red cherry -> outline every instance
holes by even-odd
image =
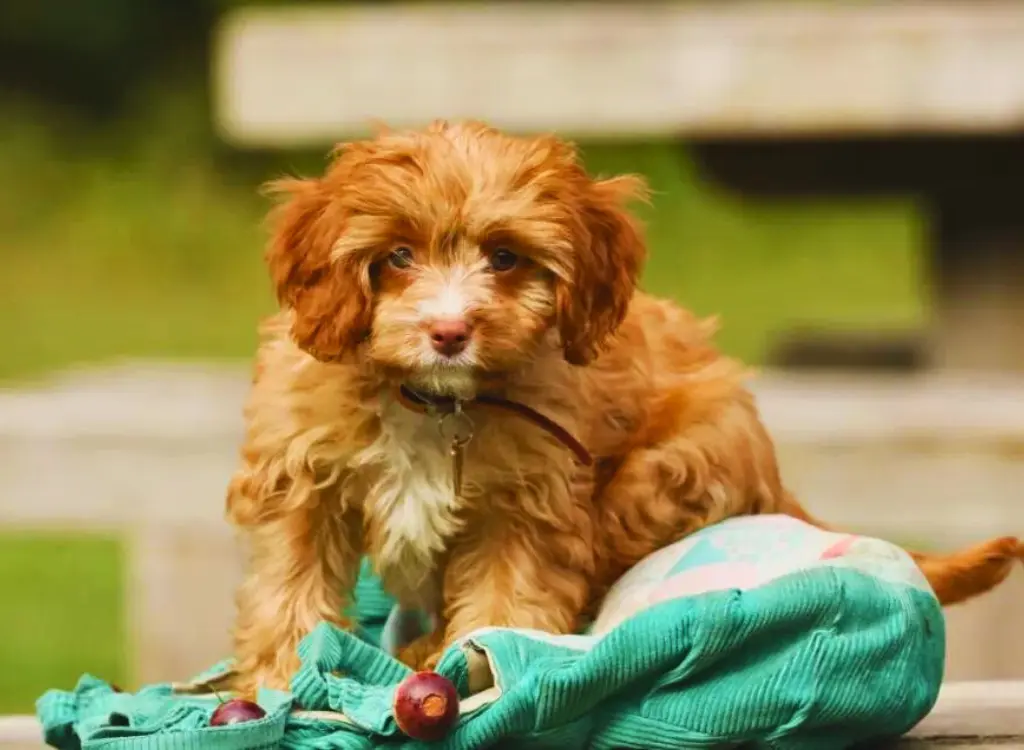
[[[412,739],[424,741],[435,741],[444,737],[455,723],[459,714],[459,701],[457,692],[453,684],[446,678],[433,672],[420,672],[409,676],[396,688],[393,710],[396,721],[401,731]]]
[[[222,703],[215,709],[211,716],[210,721],[210,726],[223,726],[257,720],[263,718],[266,714],[263,708],[251,701],[235,698]]]

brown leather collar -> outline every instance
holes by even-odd
[[[575,454],[578,461],[585,466],[590,466],[594,463],[591,454],[572,434],[549,418],[524,404],[493,395],[481,394],[462,403],[468,406],[474,405],[502,410],[520,417],[545,430]],[[456,400],[451,397],[430,395],[412,389],[402,384],[397,390],[398,401],[407,408],[418,413],[426,413],[434,409],[441,414],[454,412]]]

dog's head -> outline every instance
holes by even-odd
[[[342,360],[356,351],[394,377],[436,392],[471,390],[479,378],[513,372],[545,347],[558,345],[572,364],[587,364],[623,320],[645,255],[643,237],[624,204],[645,192],[641,181],[630,176],[598,181],[587,176],[573,147],[553,137],[513,138],[476,122],[458,124],[438,123],[421,132],[383,133],[372,140],[340,145],[324,178],[279,180],[269,187],[284,198],[273,214],[273,234],[267,257],[279,302],[293,312],[293,336],[298,345],[320,360]]]

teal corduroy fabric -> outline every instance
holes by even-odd
[[[512,629],[486,629],[472,634],[446,651],[437,670],[454,681],[463,697],[461,719],[450,735],[433,747],[470,750],[498,745],[520,748],[700,748],[744,743],[767,750],[830,750],[901,734],[922,718],[935,702],[944,667],[944,623],[940,607],[910,558],[899,549],[878,540],[827,533],[782,516],[725,521],[651,557],[629,573],[611,593],[590,634],[566,637]],[[259,698],[268,715],[261,721],[221,728],[207,726],[216,697],[179,694],[172,685],[151,686],[135,694],[114,693],[106,683],[86,675],[73,692],[50,691],[39,700],[38,711],[49,743],[61,749],[186,750],[208,748],[335,748],[339,750],[427,746],[402,737],[391,710],[395,687],[410,671],[368,640],[382,628],[392,601],[377,594],[361,601],[374,603],[375,622],[359,637],[323,624],[300,644],[301,666],[288,693],[264,691]],[[231,666],[226,661],[201,677],[203,683]],[[127,718],[129,726],[114,726],[113,714]],[[374,589],[366,569],[363,586]]]

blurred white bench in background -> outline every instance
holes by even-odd
[[[735,2],[412,3],[246,7],[225,15],[216,39],[214,78],[218,124],[229,141],[253,146],[323,145],[343,136],[366,132],[376,118],[397,126],[416,126],[437,117],[477,117],[518,132],[558,131],[572,137],[605,139],[671,135],[685,138],[847,136],[880,133],[1000,133],[1017,131],[1024,123],[1024,46],[1024,7],[1015,2],[813,3],[739,0]]]
[[[216,123],[229,143],[260,148],[320,147],[366,132],[372,120],[397,126],[418,125],[439,117],[476,117],[519,132],[554,131],[576,138],[670,137],[685,141],[707,177],[751,197],[904,194],[918,195],[930,221],[930,263],[935,321],[926,346],[929,362],[947,368],[1024,370],[1024,213],[1019,210],[1024,181],[1024,5],[1016,0],[876,3],[736,2],[417,3],[243,8],[226,16],[215,39],[214,98]]]
[[[0,528],[116,531],[124,534],[128,545],[126,589],[133,683],[186,678],[228,654],[234,589],[240,574],[238,547],[223,517],[225,487],[236,465],[242,430],[241,410],[250,375],[243,369],[151,364],[67,374],[34,388],[0,394]],[[1013,532],[1023,532],[1020,496],[1024,475],[1024,381],[997,378],[986,383],[935,375],[914,380],[872,381],[768,373],[754,384],[760,407],[778,443],[784,477],[814,513],[842,527],[913,543],[927,543],[947,548]],[[1024,651],[1019,636],[1024,618],[1023,575],[1017,574],[1002,587],[976,602],[950,610],[949,676],[960,680],[1024,677]]]

